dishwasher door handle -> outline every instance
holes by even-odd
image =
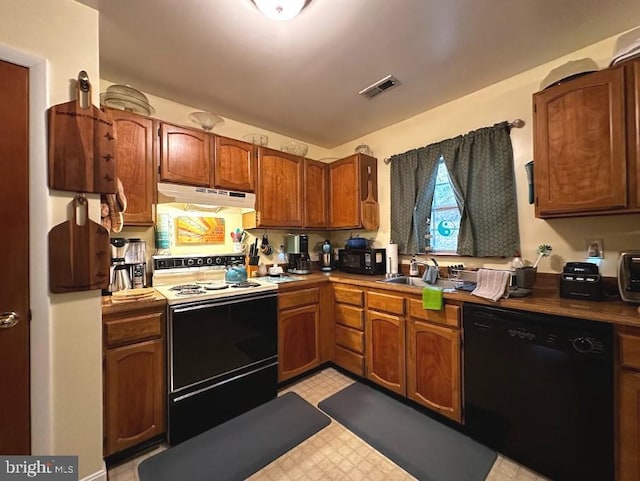
[[[495,326],[475,321],[472,321],[472,324],[476,327],[483,329],[491,329]]]

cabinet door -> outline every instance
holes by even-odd
[[[637,481],[640,477],[640,372],[628,370],[621,370],[619,380],[618,439],[619,448],[618,481]]]
[[[353,155],[344,159],[334,162],[329,165],[329,226],[332,228],[357,228],[361,227],[360,207],[361,205],[360,192],[358,155]]]
[[[405,322],[403,317],[385,314],[374,311],[367,311],[365,330],[366,347],[365,354],[366,359],[365,366],[367,378],[399,394],[404,395],[406,391],[405,374]]]
[[[628,89],[627,94],[633,101],[631,112],[631,119],[628,123],[629,128],[628,137],[630,144],[630,153],[633,157],[633,164],[635,171],[635,185],[631,192],[635,194],[635,207],[640,207],[640,60],[635,60],[628,67],[631,72],[631,79],[628,83]]]
[[[319,327],[319,308],[317,304],[281,311],[279,315],[278,338],[278,380],[282,381],[297,375],[320,364]]]
[[[534,95],[534,175],[537,217],[568,216],[624,209],[627,205],[627,172],[624,93],[624,77],[622,67],[593,73],[538,93]]]
[[[153,149],[154,132],[152,119],[119,110],[110,110],[116,129],[116,144],[115,155],[117,163],[117,175],[122,183],[127,202],[127,207],[123,215],[125,225],[152,225],[154,221],[152,207],[154,201],[155,183]]]
[[[308,159],[305,159],[304,174],[304,227],[311,228],[326,228],[328,223],[327,219],[328,179],[328,164],[321,162]]]
[[[257,221],[258,227],[302,227],[302,200],[303,158],[264,148],[259,148],[258,161],[258,182]]]
[[[217,188],[247,192],[254,192],[255,188],[255,149],[253,145],[248,143],[224,137],[216,136],[214,142],[215,146],[214,167],[214,180],[213,185]]]
[[[105,389],[105,457],[120,451],[165,432],[165,377],[163,347],[163,340],[159,339],[105,350],[105,375],[104,379]]]
[[[411,399],[442,414],[456,421],[461,423],[461,387],[460,364],[460,331],[429,324],[411,319],[408,325],[408,340],[409,346],[407,366],[407,396]]]
[[[161,123],[161,136],[160,176],[162,181],[172,182],[197,186],[210,186],[211,145],[210,136],[204,132],[180,127],[165,123]]]

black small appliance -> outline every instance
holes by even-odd
[[[386,257],[386,249],[382,248],[367,248],[363,249],[338,249],[338,268],[345,272],[360,274],[377,275],[383,275],[386,271],[385,261]]]
[[[564,298],[572,298],[590,300],[601,300],[605,299],[606,295],[603,288],[602,277],[600,276],[598,267],[595,263],[577,262],[569,262],[564,266],[560,281],[560,296]]]

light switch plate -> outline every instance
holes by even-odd
[[[601,239],[585,239],[585,245],[586,257],[593,259],[604,259],[603,240]]]

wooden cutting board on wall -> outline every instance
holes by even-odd
[[[53,189],[78,192],[114,194],[116,190],[115,132],[110,114],[91,104],[91,88],[86,72],[82,71],[78,78],[76,90],[76,100],[51,107],[48,111],[48,154],[49,186]]]
[[[110,252],[109,235],[107,230],[100,225],[90,220],[88,216],[88,202],[86,198],[77,195],[73,201],[73,212],[71,219],[52,228],[49,233],[49,256],[50,290],[55,293],[59,293],[107,288],[109,283]]]

